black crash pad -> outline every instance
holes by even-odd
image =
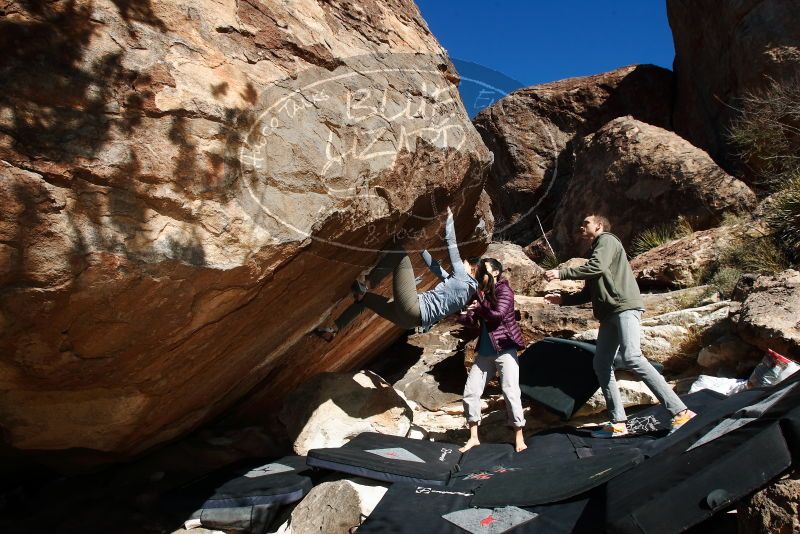
[[[607,483],[607,532],[632,534],[668,534],[680,532],[704,520],[764,486],[781,474],[800,458],[800,377],[794,377],[776,386],[743,391],[709,407],[675,433],[647,445],[648,459],[640,465]],[[759,414],[740,426],[729,426],[729,422],[752,413]]]
[[[273,518],[280,506],[300,501],[312,488],[311,468],[307,467],[305,456],[288,456],[269,462],[249,462],[245,465],[230,466],[193,481],[166,494],[161,504],[171,516],[182,521],[199,518],[202,526],[209,528],[261,532]]]
[[[375,433],[362,433],[340,448],[329,448],[313,449],[308,453],[307,464],[311,466],[388,482],[407,482],[434,485],[444,485],[449,480],[451,473],[457,471],[460,458],[459,445],[421,440]]]
[[[470,502],[474,493],[468,490],[445,487],[426,486],[398,483],[392,485],[372,513],[358,529],[359,534],[464,534],[465,532],[495,534],[510,532],[517,534],[566,534],[582,532],[595,532],[598,524],[602,524],[603,499],[600,493],[593,491],[581,497],[553,504],[533,507],[518,507],[474,508]],[[515,526],[510,526],[509,521],[519,521]]]
[[[557,414],[564,420],[570,419],[579,408],[592,396],[599,386],[592,364],[595,348],[592,344],[555,338],[546,338],[529,346],[520,356],[520,388],[522,393],[534,401]]]

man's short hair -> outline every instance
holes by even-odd
[[[480,258],[476,256],[471,256],[466,258],[466,260],[470,265],[474,267],[478,265]]]
[[[589,216],[593,218],[596,223],[602,224],[603,230],[607,232],[611,231],[611,224],[607,217],[603,215],[597,214],[590,214]]]

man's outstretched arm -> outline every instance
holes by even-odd
[[[608,269],[614,254],[614,242],[615,238],[609,235],[602,235],[597,238],[598,240],[587,263],[581,266],[568,268],[563,268],[559,270],[559,279],[583,280],[597,278],[603,275]]]

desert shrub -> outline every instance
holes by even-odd
[[[736,268],[732,267],[722,267],[715,272],[708,281],[708,285],[714,287],[720,294],[724,298],[730,298],[736,285],[742,274],[742,272]]]
[[[745,224],[751,222],[751,216],[747,214],[724,212],[722,217],[721,226],[735,226]]]
[[[729,138],[742,162],[748,166],[761,184],[771,191],[779,189],[800,171],[800,76],[796,79],[783,82],[772,81],[765,89],[745,95],[739,102],[739,115],[732,123],[728,133]]]
[[[702,282],[716,288],[724,298],[729,298],[737,282],[743,273],[764,274],[773,274],[782,271],[792,266],[781,248],[776,241],[775,236],[767,235],[759,237],[742,237],[733,241],[721,251],[717,264],[702,275]]]
[[[791,266],[785,254],[773,236],[768,235],[759,237],[744,237],[734,241],[721,252],[720,259],[720,269],[727,267],[734,268],[742,272],[761,274],[773,274],[785,270]]]
[[[632,256],[637,256],[652,249],[675,240],[692,234],[693,230],[689,222],[684,217],[679,217],[675,222],[658,225],[644,230],[635,236],[631,245],[631,252]]]
[[[548,251],[540,262],[539,265],[546,270],[556,269],[560,263],[557,258],[553,253]]]
[[[800,172],[785,184],[775,195],[766,219],[781,244],[783,249],[790,259],[796,262],[800,260]]]

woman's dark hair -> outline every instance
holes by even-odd
[[[490,268],[499,272],[498,279],[502,274],[503,268],[501,263],[497,260],[493,258],[482,258],[479,263],[476,274],[479,284],[479,288],[484,294],[484,298],[485,296],[494,307],[498,303],[495,294],[495,286],[496,280],[489,272],[489,268]]]

